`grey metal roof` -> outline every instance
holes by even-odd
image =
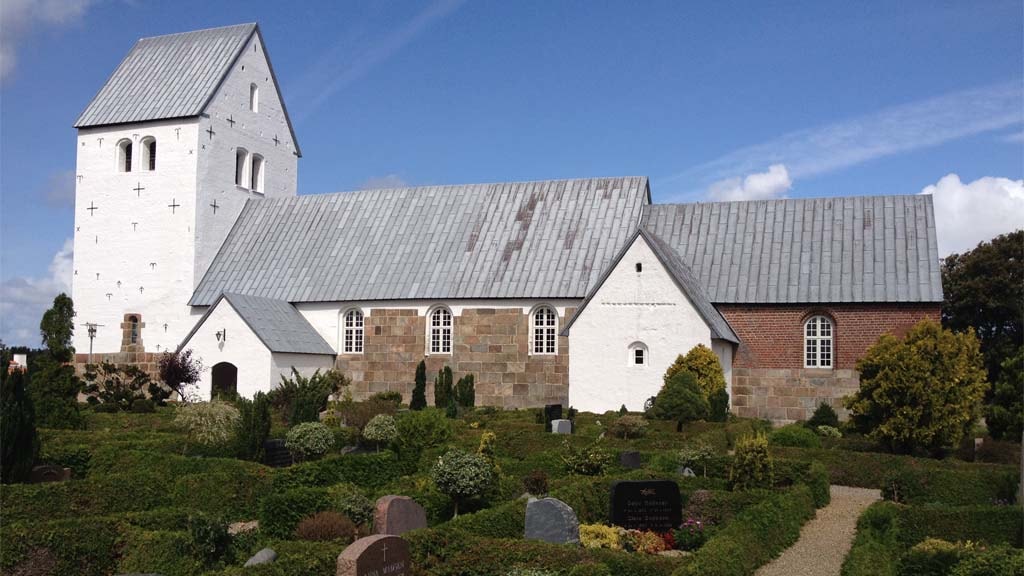
[[[334,355],[335,351],[295,308],[289,302],[253,296],[229,293],[224,293],[216,299],[204,315],[184,339],[179,349],[183,348],[204,323],[222,299],[227,300],[249,327],[271,352]]]
[[[713,303],[928,302],[943,301],[932,197],[928,195],[845,197],[685,204],[651,205],[645,211],[643,226],[670,245],[692,269]]]
[[[650,202],[648,182],[644,176],[390,189],[248,201],[189,304],[208,305],[223,291],[249,294],[291,302],[475,298],[582,298],[637,228],[644,205]]]
[[[702,286],[689,268],[672,248],[654,234],[642,228],[638,228],[624,245],[622,249],[591,289],[585,300],[577,309],[571,320],[567,324],[560,334],[567,336],[572,325],[587,307],[601,286],[625,255],[629,248],[638,237],[643,237],[680,289],[689,300],[708,326],[713,339],[722,339],[739,344],[739,339],[726,320],[710,301]]]

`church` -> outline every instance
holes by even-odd
[[[76,362],[132,363],[152,372],[161,354],[187,349],[204,364],[200,394],[229,389],[246,396],[273,388],[284,375],[336,368],[351,378],[354,397],[395,390],[410,400],[416,364],[425,359],[430,373],[449,365],[457,375],[476,375],[476,404],[518,409],[557,403],[587,411],[638,410],[661,386],[663,373],[678,355],[701,343],[716,352],[725,372],[733,413],[783,422],[805,419],[823,401],[834,405],[858,387],[855,363],[882,333],[901,333],[923,318],[938,319],[942,294],[932,197],[903,195],[674,204],[653,204],[648,178],[635,176],[399,188],[298,196],[297,165],[302,154],[258,24],[246,24],[140,39],[78,117],[73,289]]]

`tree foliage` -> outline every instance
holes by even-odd
[[[255,461],[262,461],[265,452],[264,445],[270,433],[271,425],[270,403],[267,395],[262,392],[257,392],[251,401],[241,397],[237,403],[240,414],[239,428],[237,433],[239,457]]]
[[[73,330],[74,307],[71,299],[63,293],[54,298],[53,306],[44,313],[40,323],[40,331],[46,350],[30,363],[27,384],[27,389],[34,407],[37,425],[47,428],[62,428],[73,429],[83,427],[77,397],[83,385],[70,364],[74,357],[74,350],[71,345]]]
[[[994,392],[991,404],[985,410],[987,427],[992,437],[996,439],[1004,439],[1016,442],[1021,440],[1024,426],[1024,346],[1014,355],[1002,363],[999,377],[994,386]]]
[[[74,349],[71,344],[74,330],[74,310],[72,298],[62,293],[54,298],[53,306],[44,313],[40,325],[40,331],[42,338],[42,343],[47,349],[53,359],[59,362],[70,362],[74,356]]]
[[[998,382],[1002,362],[1016,353],[1024,340],[1024,229],[1012,233],[1001,235],[965,253],[948,255],[942,262],[942,280],[944,295],[942,310],[942,322],[944,327],[957,331],[973,330],[979,340],[990,382]]]
[[[695,376],[704,397],[708,399],[719,390],[725,390],[726,384],[723,371],[718,358],[711,349],[702,344],[698,344],[684,355],[679,355],[673,364],[669,367],[664,376],[665,384],[679,372],[690,372]]]
[[[973,333],[956,333],[942,328],[937,322],[926,320],[914,326],[903,340],[889,334],[883,335],[857,364],[860,375],[860,389],[845,401],[851,412],[851,420],[858,429],[900,453],[909,453],[920,447],[934,451],[944,446],[956,445],[980,415],[982,401],[987,387],[978,340]]]
[[[332,448],[334,441],[334,436],[329,427],[318,422],[304,422],[293,427],[286,435],[286,447],[300,460],[315,460],[321,458]]]
[[[362,434],[365,439],[377,444],[378,448],[382,444],[387,445],[397,440],[399,434],[394,416],[386,414],[378,414],[371,419],[364,428]]]
[[[0,371],[0,441],[0,482],[5,484],[27,481],[40,446],[35,424],[33,405],[26,389],[24,375],[22,371],[6,372],[9,359],[5,351],[0,356],[2,367]]]
[[[421,360],[417,366],[415,374],[414,388],[410,404],[410,409],[414,411],[422,410],[427,407],[426,394],[426,366],[425,361]]]
[[[271,404],[292,426],[304,422],[319,422],[319,414],[326,409],[330,395],[336,395],[349,385],[349,381],[340,371],[332,369],[325,372],[316,371],[309,377],[303,376],[296,368],[292,367],[292,379],[281,375],[281,383],[267,394]]]
[[[458,449],[451,449],[438,458],[431,470],[431,478],[441,492],[450,497],[454,504],[454,516],[458,515],[459,504],[470,498],[481,495],[493,483],[493,470],[491,465],[485,457]]]
[[[702,391],[694,374],[687,371],[681,371],[666,379],[665,384],[654,399],[651,411],[652,418],[667,420],[675,420],[679,422],[688,422],[707,418],[709,411],[709,404]]]
[[[158,405],[164,405],[171,392],[177,393],[182,400],[189,398],[194,395],[189,393],[188,389],[199,381],[203,367],[201,361],[193,358],[191,348],[186,350],[166,353],[161,357],[158,363],[159,379],[166,385],[166,389],[155,382],[148,387],[150,395]]]
[[[151,382],[148,374],[134,365],[118,365],[108,362],[86,365],[84,392],[87,396],[87,402],[91,405],[103,404],[116,406],[120,411],[129,411],[135,400],[145,398],[145,391],[149,386]]]
[[[453,386],[453,374],[450,366],[444,366],[439,372],[435,379],[434,394],[434,406],[439,408],[446,409],[451,402],[454,393]]]
[[[455,387],[454,392],[456,403],[459,407],[470,408],[475,407],[475,378],[473,374],[468,374],[459,379]]]

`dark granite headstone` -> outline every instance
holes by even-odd
[[[551,422],[554,420],[558,420],[562,419],[562,404],[552,404],[550,405],[546,405],[544,409],[546,431],[552,431]]]
[[[336,576],[407,576],[411,573],[409,545],[405,540],[397,536],[389,535],[375,535],[358,539],[346,548],[339,556],[337,560]]]
[[[294,460],[283,439],[271,439],[265,441],[264,446],[265,453],[264,458],[264,464],[273,467],[286,467],[293,464]]]
[[[34,466],[31,470],[29,479],[30,483],[42,483],[66,481],[71,479],[71,469],[49,464]]]
[[[638,469],[642,467],[641,456],[638,451],[625,451],[620,453],[619,458],[620,466],[627,469]]]
[[[541,499],[532,499],[527,503],[525,523],[525,538],[529,540],[539,540],[553,544],[579,543],[579,523],[576,515],[570,506],[555,498],[543,498]]]
[[[610,523],[629,529],[650,530],[664,532],[678,527],[682,520],[681,496],[677,482],[665,480],[653,481],[620,481],[612,484],[610,502]]]
[[[376,501],[374,517],[374,533],[381,534],[400,535],[413,530],[427,527],[427,521],[425,509],[411,498],[404,496],[388,495],[380,498]]]

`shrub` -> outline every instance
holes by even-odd
[[[698,344],[684,355],[678,356],[675,362],[669,367],[664,376],[665,385],[677,374],[681,372],[690,372],[695,376],[703,397],[708,400],[717,390],[725,390],[726,384],[723,371],[717,356],[711,349],[702,344]]]
[[[78,429],[84,426],[77,398],[82,388],[82,383],[77,376],[73,366],[60,363],[45,355],[37,361],[37,366],[31,367],[26,382],[26,388],[33,406],[37,426],[43,428],[70,429]],[[4,371],[8,364],[4,363]]]
[[[322,373],[318,370],[310,377],[303,377],[293,366],[291,379],[282,375],[280,384],[267,393],[271,404],[283,416],[287,418],[290,425],[318,421],[320,412],[325,410],[330,395],[339,393],[350,384],[348,380],[340,371],[332,369]]]
[[[699,518],[687,517],[679,528],[672,533],[678,549],[686,551],[691,551],[699,549],[707,540],[711,531],[710,525]]]
[[[822,425],[814,428],[818,435],[827,438],[831,438],[838,439],[843,437],[842,432],[838,428],[831,426],[826,425]]]
[[[591,562],[582,562],[572,567],[568,572],[568,576],[613,576],[613,572],[611,570],[606,564]]]
[[[813,431],[803,426],[796,424],[790,424],[774,430],[769,434],[768,439],[770,444],[774,445],[807,448],[821,448],[821,442],[819,436]]]
[[[344,515],[333,511],[320,511],[300,521],[295,529],[295,537],[300,540],[315,541],[327,541],[342,540],[347,543],[353,541],[359,534],[353,521]]]
[[[431,470],[431,478],[437,486],[439,490],[450,497],[454,503],[454,515],[457,516],[459,504],[469,498],[481,495],[491,484],[493,480],[493,473],[490,463],[480,455],[470,453],[457,449],[451,449],[438,458]]]
[[[651,412],[655,418],[666,420],[675,420],[679,422],[688,422],[706,418],[709,410],[708,403],[701,390],[695,375],[689,372],[683,371],[674,374],[668,379],[654,400]]]
[[[829,426],[837,429],[840,425],[838,416],[833,407],[826,402],[822,402],[817,407],[813,413],[811,418],[804,424],[809,428],[815,429],[821,426]]]
[[[523,478],[523,486],[527,493],[536,496],[545,496],[548,492],[548,475],[544,470],[536,469],[531,471],[528,475]]]
[[[879,502],[868,507],[861,515],[857,522],[857,531],[852,547],[843,563],[841,571],[842,576],[896,576],[898,559],[902,549],[896,539],[896,527],[897,507],[891,503]]]
[[[379,414],[385,414],[394,415],[397,411],[397,405],[389,401],[383,401],[379,399],[368,399],[367,401],[361,402],[353,402],[349,400],[337,403],[333,405],[334,409],[339,413],[344,421],[345,425],[355,428],[361,432],[371,419]]]
[[[413,411],[400,415],[396,420],[396,426],[398,434],[396,445],[400,453],[404,455],[411,454],[417,457],[423,450],[445,444],[452,436],[451,424],[441,411],[431,408],[425,408],[417,411]]]
[[[366,489],[374,489],[382,487],[393,479],[411,473],[406,463],[398,459],[393,452],[386,451],[375,454],[354,454],[328,457],[318,461],[306,462],[285,468],[275,470],[273,476],[273,488],[279,491],[296,487],[329,486],[342,482],[350,482]]]
[[[708,398],[709,404],[709,420],[713,422],[727,422],[729,413],[729,396],[726,390],[723,388],[712,393]]]
[[[154,413],[155,409],[154,402],[150,399],[135,399],[131,406],[131,411],[134,413]]]
[[[426,368],[425,361],[421,360],[417,366],[415,374],[414,387],[410,404],[410,409],[414,411],[420,411],[427,407],[426,396]]]
[[[374,520],[374,513],[375,507],[374,502],[367,498],[356,485],[349,483],[341,483],[329,487],[327,491],[332,508],[342,513],[358,525],[371,526]]]
[[[929,538],[913,546],[900,560],[898,572],[898,576],[946,576],[957,563],[970,552],[972,546]]]
[[[886,444],[894,451],[907,454],[920,447],[935,451],[943,446],[956,445],[977,419],[987,384],[977,338],[971,333],[954,333],[941,327],[936,321],[924,320],[913,327],[902,341],[891,334],[883,335],[857,364],[860,375],[860,389],[845,402],[851,411],[851,418],[857,429]]]
[[[394,417],[386,414],[379,414],[371,419],[367,424],[363,430],[363,437],[368,440],[377,444],[378,452],[380,444],[389,444],[395,441],[398,436],[398,431]]]
[[[933,469],[921,466],[904,466],[889,472],[884,478],[882,485],[883,497],[896,502],[914,504],[939,503],[954,505],[975,505],[1001,503],[1010,503],[1014,500],[1017,484],[1017,479],[1014,473],[999,468],[981,467],[962,469]]]
[[[150,395],[159,405],[163,406],[171,391],[178,393],[181,398],[187,398],[193,395],[189,392],[189,388],[195,385],[199,380],[203,368],[200,360],[192,358],[192,349],[188,349],[178,352],[166,352],[160,359],[158,363],[158,374],[165,387],[161,386],[157,383],[152,383],[149,388]]]
[[[332,447],[334,438],[333,434],[327,426],[318,422],[306,422],[296,426],[289,430],[286,436],[286,448],[300,460],[317,460],[327,453]]]
[[[620,540],[619,529],[615,527],[598,524],[583,524],[579,526],[580,540],[583,547],[594,549],[602,548],[606,549],[619,550],[623,549]]]
[[[228,402],[214,400],[210,402],[203,402],[181,405],[176,408],[175,415],[175,424],[186,431],[189,442],[193,442],[208,446],[215,446],[227,443],[236,431],[240,417],[239,411]]]
[[[231,551],[231,539],[225,523],[202,514],[193,514],[188,517],[187,524],[192,554],[203,561],[206,566],[211,566],[228,556]]]
[[[473,374],[468,374],[458,380],[454,390],[454,394],[457,405],[464,408],[471,408],[475,406],[475,383]]]
[[[274,538],[288,538],[293,535],[296,527],[301,520],[315,513],[330,509],[330,501],[326,489],[314,488],[296,488],[280,493],[268,494],[261,502],[259,512],[260,532]]]
[[[395,391],[385,391],[372,394],[368,399],[371,400],[391,403],[395,405],[396,409],[402,404],[402,393]]]
[[[148,374],[134,365],[125,365],[119,366],[109,362],[102,362],[98,364],[87,364],[85,371],[85,381],[82,391],[88,396],[87,400],[90,405],[103,404],[117,406],[120,411],[129,411],[134,400],[145,398],[144,390],[148,388],[150,381]]]
[[[38,435],[35,425],[33,406],[25,388],[23,371],[7,372],[6,361],[4,366],[0,367],[0,431],[2,454],[0,461],[0,481],[5,484],[27,481],[40,447]]]
[[[262,461],[264,454],[264,445],[269,436],[271,427],[270,401],[267,395],[262,392],[257,392],[251,401],[243,398],[239,399],[238,404],[240,415],[239,426],[237,431],[238,447],[238,456],[247,460]]]
[[[569,440],[564,440],[561,457],[567,472],[571,474],[589,476],[601,475],[611,462],[612,458],[608,452],[599,448],[597,442],[578,448],[574,447]]]
[[[438,408],[446,409],[453,398],[453,375],[450,366],[444,366],[439,372],[435,379],[434,390],[434,406]]]
[[[999,546],[976,552],[968,556],[953,568],[949,576],[1000,576],[1013,575],[1018,576],[1024,573],[1024,551],[1017,549],[1003,546]]]
[[[758,434],[741,438],[736,443],[734,458],[729,471],[729,485],[732,490],[743,490],[753,488],[770,488],[773,484],[773,464],[768,447],[768,441],[764,434]]]
[[[1021,440],[1024,423],[1024,346],[1018,348],[1017,353],[1004,361],[1001,365],[1001,373],[994,386],[994,392],[991,404],[986,407],[986,422],[990,435],[996,439],[1005,439],[1016,442]]]
[[[637,415],[627,415],[617,418],[608,428],[609,433],[619,438],[640,438],[646,435],[648,423],[644,417]]]
[[[624,548],[629,550],[647,554],[656,554],[665,550],[666,546],[665,540],[661,535],[649,530],[644,531],[634,530],[626,530],[623,534]]]
[[[697,441],[686,445],[679,451],[678,456],[679,466],[691,468],[691,470],[701,469],[703,477],[707,477],[707,466],[709,462],[715,455],[714,449],[709,445],[700,441]]]
[[[909,547],[930,537],[951,541],[967,541],[981,542],[991,545],[1009,545],[1017,547],[1022,546],[1022,527],[1024,527],[1024,512],[1017,506],[963,506],[921,505],[923,506],[897,506],[897,538],[904,547]]]

